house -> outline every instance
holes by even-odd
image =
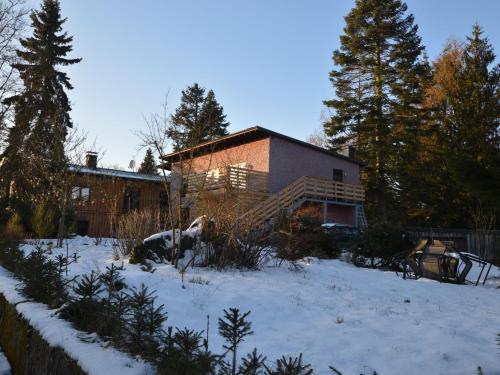
[[[360,163],[354,159],[258,126],[255,126],[181,151],[168,154],[163,158],[165,168],[171,171],[172,191],[180,191],[183,198],[183,205],[191,217],[197,215],[196,200],[201,191],[235,196],[240,204],[240,218],[249,218],[256,225],[261,225],[274,217],[283,209],[290,211],[306,206],[313,206],[320,210],[324,222],[334,222],[356,226],[366,225],[363,207],[364,191],[360,181]]]
[[[75,212],[76,233],[80,235],[87,235],[95,237],[113,237],[115,233],[117,224],[121,216],[133,210],[151,210],[158,214],[159,220],[163,217],[167,202],[163,178],[157,175],[150,175],[133,172],[97,167],[97,153],[87,152],[85,165],[70,165],[69,169],[72,174],[71,180],[71,206]]]

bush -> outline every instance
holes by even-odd
[[[21,222],[21,217],[18,213],[14,212],[10,217],[7,222],[3,230],[3,234],[4,238],[10,240],[19,241],[25,238],[25,233],[24,228]]]
[[[19,248],[19,242],[15,240],[4,238],[0,238],[0,264],[6,269],[11,272],[15,274],[19,274],[21,264],[24,256],[23,252]]]
[[[397,226],[385,223],[386,224],[377,224],[366,228],[354,239],[352,253],[352,257],[353,263],[359,266],[363,266],[368,265],[372,267],[387,266],[390,262],[393,256],[400,252],[409,250],[414,246],[406,232]]]
[[[32,222],[33,230],[35,234],[38,238],[52,238],[56,236],[57,232],[57,222],[60,215],[59,210],[55,206],[43,203],[36,206]]]
[[[157,212],[150,210],[134,210],[129,213],[124,215],[119,219],[118,223],[116,237],[117,235],[117,245],[120,251],[121,255],[126,256],[130,255],[135,247],[142,244],[144,239],[154,233],[158,233],[160,229],[159,218]]]
[[[53,308],[61,306],[67,299],[67,294],[64,281],[62,276],[60,267],[56,261],[49,259],[46,253],[41,247],[38,247],[26,257],[22,259],[17,276],[23,283],[21,287],[22,292],[27,296],[35,300],[46,304]]]
[[[307,256],[314,256],[319,258],[334,259],[339,257],[340,249],[336,242],[324,232],[321,226],[321,221],[318,217],[313,215],[314,211],[312,206],[307,209],[301,210],[290,216],[283,212],[276,223],[273,245],[277,248],[277,256],[279,259],[293,262],[301,259]]]

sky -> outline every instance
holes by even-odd
[[[68,19],[63,28],[74,37],[74,50],[70,57],[83,57],[82,62],[67,69],[74,87],[69,96],[73,106],[72,117],[76,125],[87,132],[91,140],[95,139],[99,150],[104,150],[103,165],[127,167],[133,158],[139,164],[144,154],[137,132],[145,129],[144,117],[160,111],[166,96],[169,112],[175,112],[183,89],[195,82],[208,89],[212,89],[227,114],[231,132],[257,125],[303,140],[322,124],[322,116],[326,113],[322,101],[333,97],[334,92],[327,75],[333,69],[332,53],[339,45],[339,37],[344,26],[344,17],[354,5],[354,0],[209,0],[84,0],[61,0],[62,15]],[[472,26],[476,21],[482,26],[496,52],[500,54],[500,28],[498,24],[500,0],[407,0],[408,12],[413,13],[429,57],[434,60],[450,37],[461,39],[470,34]],[[28,6],[38,8],[40,1],[28,0]]]

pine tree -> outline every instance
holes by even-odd
[[[211,140],[228,134],[227,128],[229,124],[226,120],[226,116],[224,113],[223,108],[216,100],[213,90],[209,90],[203,104],[201,116],[201,122],[204,128],[202,135],[201,142]]]
[[[153,153],[151,149],[152,148],[148,148],[145,155],[144,159],[141,164],[138,170],[138,173],[149,174],[154,175],[158,174],[157,167]]]
[[[486,202],[500,210],[500,198],[498,194],[500,188],[500,64],[494,65],[495,55],[492,47],[487,38],[482,36],[483,32],[480,26],[476,24],[473,28],[472,35],[468,38],[463,54],[462,67],[457,78],[459,85],[457,90],[449,96],[449,103],[452,108],[449,124],[448,135],[449,144],[448,151],[449,165],[455,182],[465,190],[475,200]]]
[[[262,375],[266,374],[265,364],[264,364],[267,358],[261,354],[258,354],[256,347],[255,349],[245,357],[242,358],[241,361],[242,362],[238,369],[238,375]]]
[[[219,328],[219,334],[225,339],[226,343],[223,347],[228,351],[232,352],[231,374],[236,375],[236,367],[237,349],[239,345],[244,339],[247,336],[253,334],[251,327],[251,323],[246,319],[251,312],[249,311],[241,315],[239,309],[235,308],[230,308],[229,311],[224,310],[224,318],[219,318],[218,324]]]
[[[176,110],[175,114],[171,116],[171,125],[168,130],[167,134],[174,144],[175,151],[194,146],[203,142],[214,139],[228,133],[226,129],[229,124],[226,120],[223,109],[215,99],[215,95],[211,89],[205,97],[205,89],[195,83],[182,92],[181,103]]]
[[[336,149],[345,144],[355,144],[358,157],[365,164],[363,178],[363,182],[366,188],[366,198],[368,215],[371,220],[386,221],[397,212],[397,204],[400,196],[397,168],[401,167],[416,146],[411,144],[412,136],[419,130],[420,106],[429,70],[427,62],[423,55],[424,50],[412,15],[406,15],[407,6],[399,0],[357,0],[355,6],[345,18],[346,24],[343,34],[340,38],[341,45],[339,50],[334,51],[332,58],[337,68],[330,73],[330,79],[335,89],[336,99],[325,101],[325,105],[334,110],[334,114],[324,126],[332,148]],[[389,213],[389,207],[395,208]]]
[[[149,292],[147,287],[142,284],[139,289],[132,289],[132,293],[128,302],[129,306],[126,316],[126,323],[124,329],[124,340],[132,354],[141,354],[150,359],[156,355],[161,338],[164,333],[162,326],[167,319],[167,315],[164,311],[164,305],[155,306],[156,297],[153,292]]]
[[[302,361],[302,352],[299,356],[294,358],[290,357],[286,358],[284,356],[276,361],[277,365],[276,370],[270,372],[270,375],[313,375],[313,370],[310,364],[304,364]]]
[[[20,94],[6,99],[6,104],[13,104],[15,109],[14,125],[9,132],[6,149],[2,155],[1,175],[3,188],[8,191],[13,181],[17,197],[34,200],[44,192],[50,192],[57,189],[58,182],[54,175],[65,169],[66,163],[64,152],[64,143],[68,128],[72,128],[72,121],[69,114],[71,107],[65,91],[73,88],[66,73],[57,69],[58,66],[66,66],[78,63],[81,59],[69,59],[65,57],[72,49],[72,37],[61,31],[65,19],[61,18],[59,1],[55,0],[44,0],[41,9],[31,13],[33,36],[19,40],[23,49],[17,50],[17,54],[22,61],[13,67],[18,70],[24,87]]]

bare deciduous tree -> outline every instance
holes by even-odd
[[[24,6],[25,0],[2,0],[0,3],[0,152],[2,149],[5,132],[12,120],[12,112],[10,106],[3,103],[5,99],[19,90],[19,78],[13,66],[17,61],[16,49],[17,43],[23,32],[26,26],[26,16],[28,11]]]
[[[328,139],[326,135],[323,130],[324,129],[316,129],[306,138],[306,142],[311,144],[317,146],[324,148],[328,148]]]

